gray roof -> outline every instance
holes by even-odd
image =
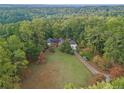
[[[64,40],[63,38],[58,38],[60,39],[54,38],[50,38],[46,41],[49,43],[57,43],[65,41]]]
[[[70,40],[70,44],[76,44],[76,42],[74,40]]]

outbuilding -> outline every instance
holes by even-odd
[[[77,48],[77,45],[75,41],[73,40],[69,40],[71,48],[74,50],[78,49]]]

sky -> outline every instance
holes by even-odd
[[[0,4],[124,4],[124,0],[0,0]]]

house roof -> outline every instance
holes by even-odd
[[[70,44],[76,44],[76,42],[74,40],[70,40]]]
[[[56,39],[52,39],[52,42],[55,43],[57,43],[61,40],[54,38]]]
[[[52,39],[54,38],[50,38],[46,41],[49,43],[57,43],[65,41],[61,38],[57,39],[57,38]]]
[[[53,42],[52,41],[52,38],[50,38],[46,41],[49,43]]]

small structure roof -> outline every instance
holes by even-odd
[[[62,39],[64,38],[60,38],[58,39],[56,38],[52,39],[54,38],[50,38],[46,41],[49,43],[57,43],[65,41]]]
[[[70,44],[76,44],[76,42],[74,40],[70,40]]]

